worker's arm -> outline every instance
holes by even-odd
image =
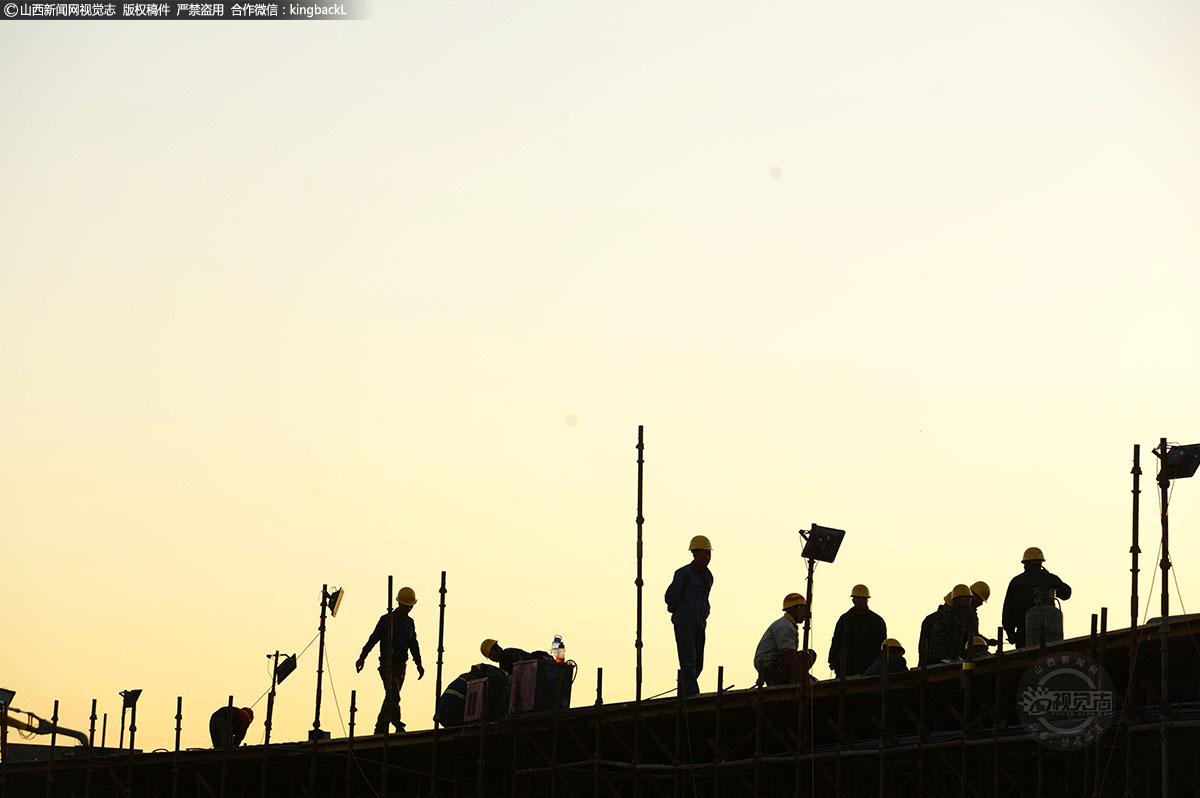
[[[668,610],[673,616],[681,599],[687,576],[686,570],[682,568],[675,572],[672,582],[668,587],[665,593],[664,598]]]
[[[1056,582],[1056,597],[1063,600],[1067,600],[1072,596],[1072,588],[1055,575],[1051,574]]]
[[[1019,612],[1019,597],[1015,594],[1020,591],[1014,591],[1012,583],[1009,588],[1006,594],[1002,612],[1002,625],[1008,637],[1010,643],[1015,642],[1017,626],[1023,623],[1023,618],[1018,618]]]
[[[364,646],[356,663],[356,672],[361,672],[364,666],[366,657],[375,645],[382,640],[385,629],[385,622],[387,615],[381,617],[375,628]]]
[[[839,618],[835,625],[833,636],[829,647],[828,660],[830,666],[835,672],[838,671],[840,664],[839,660],[843,645],[844,631],[844,618]]]
[[[414,623],[410,638],[410,650],[412,654],[414,662],[418,671],[418,680],[423,678],[425,671],[422,664],[418,640]]]

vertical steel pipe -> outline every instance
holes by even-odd
[[[172,767],[172,798],[178,798],[180,768],[179,763],[179,756],[181,744],[182,702],[182,697],[178,695],[177,700],[175,739]]]
[[[46,794],[47,798],[52,798],[53,794],[54,772],[55,755],[56,751],[57,729],[59,718],[59,700],[55,699],[53,706],[53,714],[51,720],[52,725],[51,730],[51,736],[49,750],[49,757],[46,781]]]
[[[389,575],[387,593],[387,613],[388,621],[386,625],[386,640],[388,647],[384,660],[386,677],[391,678],[392,662],[393,625],[391,615],[393,611],[394,581],[393,575]],[[388,797],[389,750],[390,725],[385,728],[382,749],[381,772],[381,796]],[[385,679],[385,702],[388,695],[388,686]]]
[[[1169,667],[1170,645],[1169,598],[1169,515],[1168,511],[1170,480],[1164,476],[1167,453],[1167,441],[1164,436],[1160,441],[1160,467],[1158,481],[1160,492],[1161,546],[1161,604],[1160,611],[1161,711],[1160,724],[1161,794],[1164,798],[1168,797],[1170,767],[1169,748],[1169,730],[1172,713],[1169,696]]]
[[[1139,573],[1138,556],[1141,551],[1139,544],[1139,513],[1140,479],[1142,472],[1140,466],[1140,445],[1135,444],[1133,456],[1132,518],[1131,574],[1130,619],[1130,639],[1128,649],[1128,662],[1129,676],[1123,701],[1124,710],[1123,717],[1126,734],[1125,779],[1126,785],[1126,796],[1130,794],[1130,784],[1133,777],[1134,759],[1134,750],[1132,726],[1130,722],[1130,713],[1135,682],[1136,654],[1142,631],[1139,627],[1138,616],[1138,577]]]
[[[643,527],[644,523],[643,508],[644,430],[643,425],[638,425],[637,462],[636,545],[636,631],[635,644],[636,658],[635,681],[635,700],[639,705],[642,698],[642,685],[643,675],[642,654],[643,642],[642,638],[643,622]]]
[[[436,796],[437,791],[439,730],[440,724],[438,720],[438,704],[442,691],[444,645],[444,631],[446,587],[446,571],[442,571],[439,592],[439,617],[436,680],[434,702],[434,720],[431,757],[431,767],[430,796]]]

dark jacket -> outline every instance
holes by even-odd
[[[1039,564],[1019,574],[1011,580],[1006,594],[1002,612],[1002,624],[1011,642],[1018,647],[1026,645],[1026,633],[1024,627],[1026,613],[1034,606],[1034,590],[1055,590],[1058,598],[1063,600],[1070,599],[1072,592],[1071,587]]]
[[[507,676],[502,670],[488,664],[475,664],[468,672],[461,674],[446,687],[438,701],[436,719],[444,726],[454,726],[463,724],[468,686],[468,682],[480,679],[488,679],[484,697],[483,718],[491,718],[503,716],[507,708]]]
[[[469,672],[460,675],[447,686],[438,700],[435,719],[445,727],[457,726],[463,723],[467,685],[468,680],[475,677]]]
[[[978,617],[969,608],[959,609],[951,605],[943,605],[932,615],[928,636],[928,644],[926,660],[929,664],[935,664],[948,659],[962,659],[966,654],[967,648],[975,632]]]
[[[252,720],[251,716],[241,708],[233,707],[231,712],[229,706],[223,706],[214,712],[210,717],[210,736],[214,748],[222,748],[226,746],[226,734],[231,732],[230,747],[239,747],[244,739]]]
[[[408,662],[410,650],[414,661],[419,667],[422,662],[413,619],[408,615],[392,610],[392,655],[393,665]],[[380,618],[359,656],[364,659],[378,642],[381,666],[386,662],[387,652],[387,623],[389,615],[385,613]]]
[[[713,575],[707,567],[702,571],[695,571],[690,564],[676,570],[671,583],[664,595],[668,610],[672,615],[672,622],[677,626],[704,629],[710,612],[709,596],[713,583]]]
[[[907,671],[908,667],[905,658],[899,649],[889,648],[888,670],[889,674]],[[866,675],[881,675],[883,672],[883,652],[881,651],[865,672]]]
[[[514,647],[506,648],[502,647],[500,656],[499,665],[500,669],[511,676],[513,672],[513,667],[514,663],[536,658],[532,653]]]
[[[925,664],[929,663],[928,651],[929,643],[929,635],[934,619],[937,614],[936,610],[924,618],[921,624],[918,645],[918,667]]]
[[[853,608],[841,616],[836,624],[830,646],[828,660],[831,667],[838,675],[842,675],[840,662],[841,652],[846,651],[846,676],[859,675],[864,673],[880,650],[880,646],[887,637],[885,621],[880,616],[869,609],[860,612],[857,608]]]

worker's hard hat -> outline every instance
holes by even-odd
[[[1037,561],[1044,561],[1045,559],[1041,549],[1037,547],[1028,547],[1025,551],[1022,557],[1022,562]]]
[[[870,593],[868,587],[862,584],[858,584],[853,587],[850,595],[853,597],[870,598]]]
[[[948,593],[944,596],[944,603],[947,605],[951,605],[953,596],[952,592]]]
[[[414,606],[417,600],[414,590],[410,587],[402,587],[397,594],[397,601],[401,604],[408,606]]]
[[[981,581],[977,581],[970,586],[971,592],[979,596],[982,602],[986,602],[990,596],[990,586],[985,582]]]
[[[890,647],[893,648],[898,648],[902,651],[904,650],[902,645],[894,638],[886,638],[881,645],[881,651],[886,649]]]
[[[985,639],[980,636],[975,636],[971,644],[977,648],[987,648],[987,643]]]
[[[792,607],[806,605],[806,600],[803,595],[796,593],[790,593],[784,598],[782,608],[785,611]]]
[[[481,643],[480,649],[484,657],[490,658],[490,654],[493,647],[498,644],[497,640],[488,638]]]
[[[952,600],[959,597],[967,597],[971,596],[971,590],[966,584],[958,584],[953,587],[950,595]]]
[[[691,540],[688,547],[689,550],[712,550],[712,546],[708,538],[703,535],[696,535]]]

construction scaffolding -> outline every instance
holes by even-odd
[[[883,676],[843,678],[806,685],[719,691],[683,700],[676,698],[604,704],[599,671],[594,705],[526,714],[459,728],[355,738],[327,739],[220,750],[138,753],[46,748],[41,760],[21,762],[6,756],[0,769],[0,798],[36,795],[123,798],[162,796],[489,796],[828,796],[1135,796],[1200,794],[1200,616],[1172,617],[1166,647],[1159,638],[1161,623],[1109,632],[1102,611],[1089,636],[991,655],[972,663],[941,664]],[[1062,750],[1045,746],[1018,716],[1018,688],[1023,674],[1044,656],[1088,655],[1110,675],[1114,697],[1108,730],[1093,744]],[[1169,694],[1157,680],[1163,649],[1171,658]],[[1169,749],[1170,783],[1163,790],[1161,753]]]

